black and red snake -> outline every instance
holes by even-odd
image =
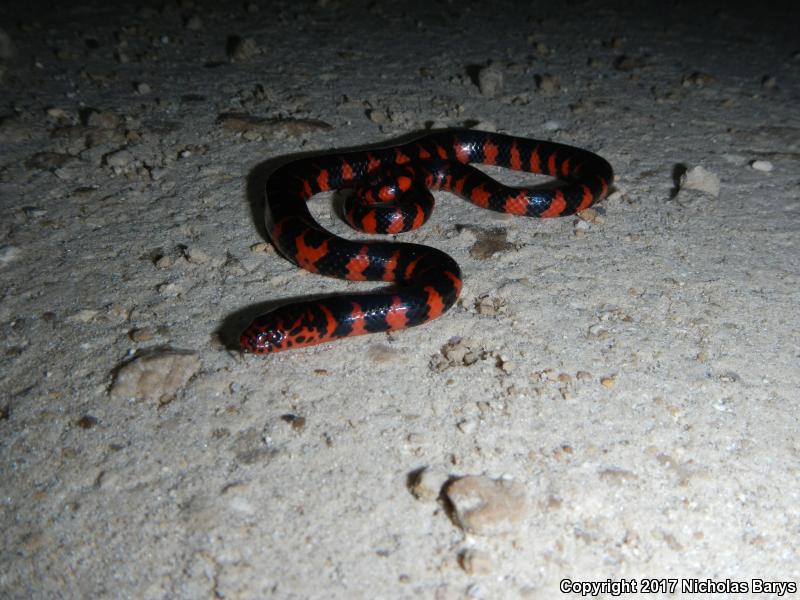
[[[434,132],[407,144],[374,150],[346,152],[298,159],[275,170],[266,183],[266,227],[274,246],[289,260],[309,271],[343,279],[393,282],[396,286],[388,291],[343,295],[288,304],[256,318],[241,335],[240,347],[247,352],[263,354],[322,343],[344,337],[401,329],[424,323],[441,315],[457,301],[462,285],[459,265],[446,253],[428,246],[394,242],[345,240],[323,229],[310,215],[306,202],[317,193],[333,189],[356,188],[343,210],[351,226],[369,233],[399,233],[419,227],[428,219],[434,204],[430,190],[449,190],[484,208],[517,215],[545,218],[567,215],[587,208],[605,196],[614,177],[609,162],[589,151],[557,143],[471,130]],[[476,163],[553,176],[563,182],[547,189],[507,187],[469,164]]]

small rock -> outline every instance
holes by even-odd
[[[517,365],[512,361],[508,359],[505,355],[501,355],[497,361],[497,365],[504,373],[509,374],[514,371]]]
[[[120,365],[115,371],[110,391],[111,396],[116,399],[133,398],[149,400],[164,404],[170,402],[181,388],[200,370],[201,362],[199,358],[194,352],[164,347],[140,353],[131,360]]]
[[[37,207],[27,206],[22,209],[26,217],[30,219],[37,219],[42,217],[47,214],[47,210]]]
[[[559,78],[548,73],[540,75],[535,77],[537,91],[542,94],[548,96],[554,95],[557,93],[561,86]]]
[[[410,477],[410,484],[409,488],[414,497],[420,500],[429,501],[435,500],[440,496],[443,487],[449,478],[448,473],[441,468],[427,466],[420,470],[413,472]]]
[[[227,52],[228,56],[232,61],[239,62],[243,62],[248,60],[259,53],[259,49],[255,41],[251,38],[242,38],[238,36],[229,36],[227,43]]]
[[[298,432],[303,431],[306,425],[306,419],[304,416],[300,416],[292,414],[285,414],[280,417],[282,421],[290,425],[293,431]]]
[[[171,267],[175,262],[175,258],[170,255],[164,255],[158,257],[154,262],[155,267],[161,269],[166,269]]]
[[[714,76],[707,73],[699,72],[693,72],[693,73],[682,78],[681,83],[683,87],[707,87],[715,83],[716,79]]]
[[[70,321],[82,323],[88,323],[92,321],[96,318],[99,313],[99,310],[90,309],[83,309],[67,317],[68,320]]]
[[[691,169],[687,170],[680,178],[679,186],[681,190],[695,190],[707,193],[715,197],[719,197],[720,185],[720,181],[717,175],[701,166],[696,166]]]
[[[777,80],[775,76],[766,75],[762,78],[761,83],[762,87],[766,89],[775,89],[777,86]]]
[[[493,479],[483,476],[465,476],[450,483],[446,488],[445,493],[453,509],[452,516],[457,525],[468,532],[480,535],[497,535],[513,531],[525,515],[526,505],[525,488],[520,483],[503,479]]]
[[[496,66],[488,66],[480,69],[478,76],[478,84],[481,94],[491,97],[495,96],[502,92],[503,86],[503,73]]]
[[[459,421],[456,426],[461,433],[467,435],[474,433],[477,427],[475,420],[469,419],[464,419]]]
[[[10,263],[17,258],[20,254],[19,248],[15,246],[11,245],[2,245],[0,248],[0,266],[4,266]]]
[[[96,127],[102,129],[115,129],[120,123],[119,117],[111,111],[105,111],[91,110],[85,120],[87,126],[92,127]]]
[[[467,599],[474,600],[489,600],[491,597],[487,588],[482,585],[478,583],[471,583],[465,591],[465,595]]]
[[[270,252],[273,247],[270,243],[266,242],[258,242],[260,243],[252,244],[249,248],[250,252],[257,253],[266,253]]]
[[[152,90],[149,84],[142,82],[138,82],[135,87],[136,92],[141,95],[149,94]]]
[[[488,295],[483,295],[477,299],[475,306],[477,312],[482,315],[489,316],[493,316],[505,312],[507,305],[505,298],[495,297],[491,297]]]
[[[442,353],[447,360],[455,364],[463,362],[464,357],[470,350],[461,338],[452,340],[445,345],[442,349]]]
[[[386,111],[385,110],[371,109],[367,109],[366,114],[367,118],[372,122],[379,125],[386,124],[390,119]]]
[[[99,423],[99,420],[95,417],[91,415],[84,415],[76,421],[76,425],[83,429],[90,429]]]
[[[609,389],[613,388],[615,384],[615,380],[614,377],[604,377],[600,379],[601,386],[602,384],[605,388]]]
[[[192,246],[186,249],[185,255],[188,262],[196,264],[206,264],[209,260],[209,256],[202,250],[197,247]]]
[[[47,116],[52,119],[56,121],[59,125],[65,125],[69,124],[73,122],[73,115],[67,111],[63,109],[56,107],[51,107],[46,110]]]
[[[104,160],[105,164],[110,167],[119,169],[123,169],[133,161],[133,156],[127,149],[121,149],[105,155]]]
[[[169,298],[174,298],[180,296],[184,291],[181,285],[173,282],[158,285],[156,289],[161,296]]]
[[[588,331],[588,335],[592,337],[604,337],[608,334],[608,330],[599,324],[594,324],[589,327]]]
[[[128,335],[131,340],[137,343],[142,343],[150,341],[155,337],[155,332],[152,328],[146,327],[144,328],[136,328],[129,331]]]
[[[461,552],[458,557],[458,562],[461,567],[467,574],[474,575],[486,575],[492,572],[493,565],[491,559],[488,554],[480,550],[470,548]]]
[[[584,220],[578,220],[574,225],[574,233],[577,235],[585,234],[591,227],[591,222]]]
[[[770,161],[764,160],[755,160],[750,163],[751,168],[760,171],[765,172],[769,172],[773,170],[773,165]]]

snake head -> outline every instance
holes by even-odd
[[[273,314],[269,313],[258,317],[252,321],[250,325],[245,329],[240,338],[240,347],[246,352],[256,354],[266,354],[286,349],[287,333],[282,323],[282,319],[276,318]]]

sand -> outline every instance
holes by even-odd
[[[774,5],[590,3],[320,2],[81,4],[52,9],[46,3],[10,1],[0,7],[0,204],[0,390],[0,596],[7,598],[514,598],[611,597],[615,590],[662,596],[794,597],[800,577],[800,177],[800,49],[796,11]],[[543,221],[491,213],[443,192],[430,223],[401,239],[438,247],[457,259],[465,275],[459,305],[427,326],[262,357],[237,353],[235,338],[252,315],[287,298],[372,288],[303,272],[269,247],[262,222],[263,184],[272,167],[294,154],[397,141],[432,128],[467,126],[582,146],[607,158],[617,173],[613,193],[590,213]],[[360,236],[338,220],[331,193],[312,200],[312,211],[325,228],[353,239]],[[540,182],[538,177],[495,169],[490,172],[508,183]]]

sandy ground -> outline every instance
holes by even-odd
[[[748,6],[608,3],[319,2],[159,3],[121,8],[105,1],[55,9],[32,2],[6,2],[1,9],[0,181],[0,344],[0,597],[21,598],[557,598],[565,580],[625,582],[641,593],[649,578],[669,578],[644,597],[743,596],[742,583],[754,597],[795,597],[800,575],[800,252],[800,61],[797,14],[766,3]],[[467,125],[587,147],[608,159],[617,173],[615,192],[592,213],[543,222],[495,214],[443,193],[429,225],[403,238],[441,248],[457,259],[466,277],[462,301],[445,316],[421,328],[258,358],[231,349],[238,330],[267,303],[304,295],[370,288],[303,272],[278,256],[264,240],[261,188],[275,161],[299,152],[392,141],[429,128]],[[330,194],[313,199],[313,212],[327,229],[356,238],[336,217]],[[699,183],[678,189],[681,172],[700,166]],[[477,85],[486,66],[501,86]],[[502,171],[506,182],[539,180]]]

